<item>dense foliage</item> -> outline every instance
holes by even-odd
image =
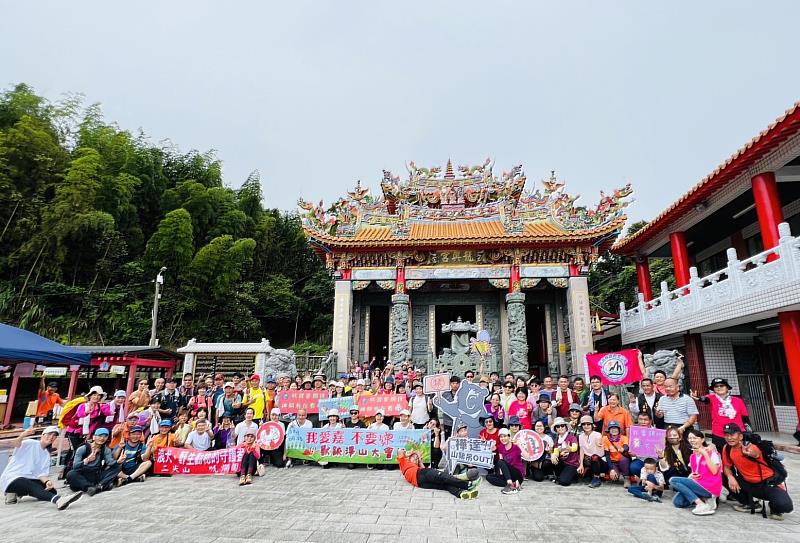
[[[266,336],[275,346],[287,346],[295,341],[330,342],[333,283],[318,258],[309,250],[296,215],[264,207],[259,173],[253,172],[238,191],[224,185],[220,161],[212,151],[182,153],[170,143],[153,144],[143,133],[134,134],[104,120],[97,106],[85,107],[79,95],[52,104],[22,84],[0,95],[0,321],[13,324],[71,344],[148,344],[155,277],[162,265],[167,267],[159,314],[159,337],[163,346],[178,347],[194,336],[202,341],[257,341]]]
[[[620,302],[624,302],[628,309],[638,304],[637,296],[638,290],[635,265],[631,259],[606,252],[600,259],[589,275],[589,286],[593,312],[600,311],[614,314],[619,312]],[[649,260],[651,283],[655,295],[659,295],[661,282],[666,281],[671,289],[675,287],[672,263],[670,259],[653,258]],[[631,235],[647,224],[644,220],[630,225],[625,235]]]

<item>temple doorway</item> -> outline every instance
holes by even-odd
[[[545,318],[545,309],[543,305],[537,305],[531,304],[526,306],[526,325],[528,349],[528,370],[531,374],[541,378],[548,374],[548,355],[546,345]]]
[[[460,317],[463,322],[469,321],[474,324],[476,319],[476,309],[474,305],[435,305],[436,350],[437,356],[441,354],[444,348],[450,348],[451,334],[441,332],[442,325],[456,320]]]
[[[389,306],[383,305],[372,305],[370,309],[369,338],[369,347],[368,360],[372,360],[373,357],[377,360],[382,368],[384,367],[389,354],[389,316],[390,310]]]

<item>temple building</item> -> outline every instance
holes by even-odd
[[[794,432],[798,421],[800,389],[800,101],[636,233],[618,241],[612,250],[635,260],[638,283],[638,304],[632,308],[620,307],[623,346],[638,346],[645,352],[676,349],[684,352],[690,388],[705,391],[711,378],[726,378],[737,395],[741,395],[747,405],[755,430]],[[672,258],[676,289],[666,283],[651,285],[648,261],[652,258]]]
[[[586,275],[600,253],[613,244],[626,218],[623,213],[630,185],[602,197],[596,208],[577,207],[555,175],[543,181],[540,190],[525,191],[526,178],[520,166],[495,176],[491,159],[478,166],[419,167],[410,161],[406,181],[384,170],[379,198],[360,185],[328,207],[300,201],[306,238],[335,276],[333,346],[340,371],[355,362],[412,360],[429,371],[445,370],[460,374],[477,367],[477,355],[469,351],[470,340],[480,329],[488,331],[492,348],[485,370],[490,371],[543,374],[584,374],[584,355],[592,350],[592,323]]]

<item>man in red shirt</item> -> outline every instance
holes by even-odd
[[[774,471],[763,458],[760,449],[754,444],[745,444],[741,428],[736,423],[727,423],[724,428],[725,439],[727,444],[723,447],[722,456],[724,471],[732,497],[739,501],[741,505],[733,506],[735,510],[742,512],[751,512],[750,504],[753,498],[765,500],[769,503],[770,511],[769,519],[778,520],[783,520],[783,514],[793,511],[793,504],[783,484],[775,485],[770,480],[775,475]]]
[[[461,499],[473,499],[477,497],[480,480],[478,470],[474,468],[467,471],[465,478],[459,478],[433,468],[425,468],[422,463],[418,452],[411,450],[399,450],[398,463],[401,472],[406,480],[411,484],[419,488],[446,490]]]

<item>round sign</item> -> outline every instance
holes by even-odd
[[[256,441],[261,449],[268,450],[274,450],[278,448],[284,440],[285,432],[283,425],[280,422],[270,421],[260,425],[256,435]]]
[[[522,459],[528,461],[535,461],[539,459],[544,455],[545,449],[544,443],[542,438],[539,434],[532,430],[522,429],[514,435],[513,442],[520,447]]]

